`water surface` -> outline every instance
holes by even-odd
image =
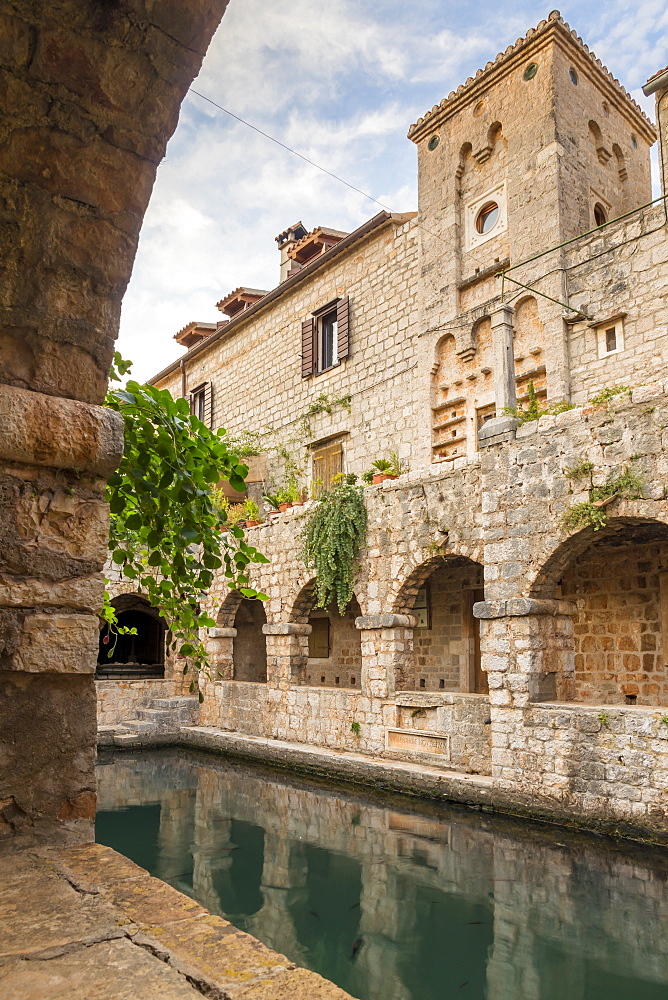
[[[104,755],[100,757],[97,838],[297,963],[321,974],[361,1000],[668,1000],[668,853],[449,807],[378,798],[200,754],[173,750],[138,754]]]

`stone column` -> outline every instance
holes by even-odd
[[[502,302],[491,315],[496,415],[482,426],[478,433],[479,447],[484,447],[507,440],[514,436],[517,420],[503,412],[505,408],[512,408],[517,405],[515,376],[514,347],[513,307]]]
[[[308,637],[311,632],[311,626],[307,624],[289,623],[266,624],[261,627],[266,638],[267,650],[267,687],[288,691],[292,684],[300,683],[308,658]]]
[[[215,627],[209,628],[205,642],[206,648],[209,654],[212,668],[212,675],[214,680],[233,680],[233,643],[237,633],[237,629],[230,627]]]
[[[122,421],[102,406],[119,322],[121,301],[131,273],[139,232],[159,163],[177,123],[180,104],[196,74],[228,0],[157,0],[149,4],[105,4],[63,0],[58,3],[2,3],[0,19],[5,98],[0,105],[0,230],[2,234],[0,324],[0,835],[65,833],[92,840],[95,805],[95,669],[103,567],[109,535],[103,483],[121,459]]]
[[[383,614],[377,615],[356,617],[355,626],[362,631],[361,642],[362,659],[361,690],[366,697],[385,699],[393,696],[396,689],[396,680],[412,668],[413,645],[412,640],[416,619],[413,615]]]
[[[577,610],[572,602],[550,599],[516,598],[504,601],[485,601],[474,604],[473,613],[481,622],[482,668],[488,673],[492,743],[492,773],[500,786],[505,785],[515,793],[534,781],[536,763],[533,752],[527,752],[528,736],[525,713],[532,703],[569,700],[573,695],[574,667],[573,618]]]

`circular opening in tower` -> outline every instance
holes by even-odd
[[[572,67],[571,67],[569,71],[569,75],[571,80],[574,85],[578,85],[578,75],[576,70]]]
[[[428,149],[431,151],[435,150],[439,144],[440,140],[439,135],[433,135],[430,139],[428,143]]]
[[[525,68],[523,76],[524,80],[529,80],[533,79],[536,75],[538,71],[538,63],[532,62]]]
[[[596,226],[600,227],[604,226],[607,222],[607,214],[604,208],[599,202],[594,205],[594,218]]]
[[[499,207],[496,202],[490,201],[483,206],[478,213],[475,224],[477,234],[487,234],[493,229],[497,222],[499,217]]]

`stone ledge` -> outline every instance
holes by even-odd
[[[551,615],[573,616],[577,614],[577,607],[573,602],[553,599],[513,598],[508,600],[486,601],[476,602],[473,606],[473,613],[476,618],[483,619],[493,619],[507,617],[517,617]]]
[[[276,624],[263,624],[262,629],[263,635],[294,635],[307,636],[311,634],[312,626],[307,624],[293,623],[280,623]]]
[[[356,628],[361,630],[372,629],[397,628],[414,628],[417,624],[417,619],[414,615],[392,614],[380,614],[378,615],[360,616],[355,619],[355,624]]]
[[[95,843],[76,847],[51,847],[0,854],[0,976],[3,997],[47,997],[54,1000],[87,1000],[91,997],[112,997],[122,1000],[201,1000],[201,996],[245,1000],[314,1000],[352,1000],[348,994],[312,971],[297,968],[290,959],[272,950],[160,880],[110,848]]]
[[[61,469],[74,469],[107,478],[119,464],[123,451],[123,418],[110,408],[44,394],[6,385],[0,385],[0,458],[9,461]]]

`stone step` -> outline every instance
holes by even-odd
[[[199,701],[197,696],[182,696],[177,697],[157,699],[152,703],[154,707],[164,709],[197,709]]]
[[[156,728],[154,724],[148,721],[136,720],[131,720],[124,723],[124,728],[129,731],[129,735],[144,734],[148,734],[154,732]]]

